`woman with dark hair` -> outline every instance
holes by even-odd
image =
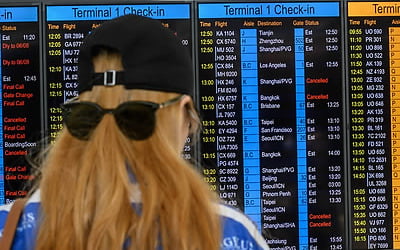
[[[194,87],[190,55],[172,32],[165,28],[156,20],[133,15],[128,15],[105,22],[86,37],[80,49],[79,64],[79,97],[62,105],[65,128],[50,149],[41,167],[41,178],[37,189],[29,198],[15,234],[13,249],[62,250],[105,249],[162,249],[166,250],[189,249],[207,250],[216,249],[268,249],[267,245],[250,220],[240,212],[222,204],[203,181],[199,173],[181,157],[181,152],[188,134],[197,131],[199,120],[192,101]],[[10,206],[0,207],[0,233],[4,225]]]

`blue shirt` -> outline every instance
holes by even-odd
[[[253,222],[248,219],[245,215],[236,209],[223,205],[217,205],[217,209],[222,219],[223,232],[222,236],[221,249],[224,250],[270,250],[266,242],[257,229]],[[36,235],[38,227],[40,204],[40,191],[36,191],[29,199],[19,221],[14,240],[12,249],[17,250],[34,250]],[[2,236],[3,230],[7,216],[11,208],[12,204],[9,204],[0,206],[0,237]]]

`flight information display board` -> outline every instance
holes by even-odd
[[[204,166],[205,178],[227,203],[239,207],[254,220],[273,249],[345,249],[344,200],[343,104],[342,37],[340,2],[312,2],[236,3],[232,2],[216,3],[203,3],[197,4],[198,14],[197,27],[199,86],[199,105],[203,120],[203,129],[201,137],[201,160]]]
[[[347,31],[349,71],[348,79],[349,87],[350,152],[351,180],[351,198],[352,244],[353,249],[400,249],[400,171],[400,140],[400,49],[400,33],[399,2],[348,2],[348,10]]]
[[[257,225],[272,249],[400,249],[400,15],[400,2],[334,1],[214,1],[174,1],[132,2],[128,4],[110,4],[103,0],[99,3],[72,4],[65,1],[34,1],[26,3],[0,3],[0,10],[0,110],[0,206],[27,194],[30,181],[34,178],[27,158],[45,136],[52,143],[63,127],[60,104],[78,95],[77,88],[79,47],[86,35],[105,21],[125,14],[136,14],[158,19],[175,33],[193,54],[197,84],[195,96],[202,120],[202,132],[193,148],[189,137],[183,153],[184,158],[201,164],[205,182],[227,203],[244,211]]]
[[[26,159],[30,149],[36,147],[42,128],[41,102],[40,67],[40,50],[38,6],[23,7],[19,6],[0,6],[0,76],[1,84],[0,93],[0,160],[0,204],[9,203],[17,198],[25,196],[28,190],[27,181],[32,180],[31,168]]]
[[[106,20],[129,14],[134,14],[141,15],[160,20],[164,26],[171,29],[181,39],[183,44],[191,51],[192,49],[192,33],[191,10],[191,4],[187,3],[179,3],[170,4],[161,4],[112,5],[97,5],[61,6],[50,5],[46,7],[46,39],[47,53],[46,57],[47,71],[48,123],[47,121],[50,140],[54,141],[63,126],[61,113],[60,104],[78,95],[77,88],[77,78],[79,47],[84,37],[92,30]],[[191,159],[191,148],[188,143],[185,147],[184,158]]]

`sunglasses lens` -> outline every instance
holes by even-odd
[[[90,136],[90,134],[94,129],[103,117],[103,113],[95,106],[85,103],[71,103],[63,106],[63,114],[64,122],[69,132],[75,137],[82,140],[87,140]]]
[[[155,111],[156,109],[152,106],[139,103],[129,103],[129,102],[121,105],[114,111],[114,115],[117,123],[120,129],[128,138],[136,140],[143,140],[151,136],[154,130],[155,126]]]

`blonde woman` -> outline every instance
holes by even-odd
[[[180,155],[188,134],[195,131],[199,122],[194,108],[191,60],[187,51],[180,45],[179,40],[156,20],[133,15],[128,15],[104,23],[85,39],[80,51],[79,64],[79,97],[62,105],[66,127],[50,150],[42,166],[42,177],[37,189],[30,198],[20,219],[14,240],[13,249],[62,250],[105,249],[160,249],[167,250],[190,249],[204,250],[221,249],[268,249],[267,245],[252,223],[240,212],[220,204],[215,194],[211,193],[199,174]],[[10,206],[3,206],[0,210],[0,233],[3,226]]]

